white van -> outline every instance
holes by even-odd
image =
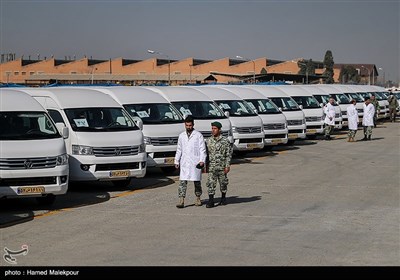
[[[61,137],[55,124],[42,106],[34,99],[26,93],[13,89],[0,89],[0,198],[12,198],[35,197],[40,204],[50,205],[55,201],[56,195],[61,195],[67,193],[69,177],[68,158],[63,137],[67,138],[69,133],[67,128],[63,129]]]
[[[36,89],[22,89],[41,103],[47,110],[54,121],[68,127],[70,131],[70,136],[66,141],[66,146],[69,157],[70,181],[110,181],[118,187],[125,187],[129,185],[132,177],[144,177],[146,173],[146,157],[145,146],[141,130],[137,127],[128,113],[110,96],[101,92],[90,89],[67,87]]]
[[[311,93],[317,100],[320,104],[321,109],[325,104],[329,103],[329,97],[330,97],[329,93],[326,92],[326,89],[324,89],[324,85],[304,85],[300,86],[305,90]],[[335,128],[338,129],[342,129],[343,125],[342,124],[342,115],[341,110],[336,101],[334,102],[335,116]],[[325,115],[324,113],[322,118],[323,120],[325,119]]]
[[[275,86],[278,88],[288,95],[288,96],[292,97],[303,111],[305,116],[306,124],[306,135],[311,138],[315,138],[317,134],[323,134],[324,126],[324,122],[323,117],[324,113],[319,103],[312,94],[307,91],[296,85],[287,85],[283,86]]]
[[[197,86],[195,89],[206,95],[217,103],[222,110],[229,113],[229,119],[232,125],[232,131],[234,140],[233,149],[235,151],[247,151],[264,148],[264,137],[263,124],[261,118],[249,107],[245,101],[236,95],[229,91],[215,86]]]
[[[264,144],[269,146],[273,145],[282,144],[286,144],[288,140],[287,135],[288,133],[286,117],[284,115],[274,103],[266,97],[260,93],[252,89],[241,86],[228,86],[226,87],[222,86],[220,87],[232,92],[239,97],[246,101],[251,108],[257,113],[262,120],[263,124],[264,134],[265,132],[264,140]]]
[[[296,102],[289,96],[279,89],[275,87],[262,85],[255,85],[251,86],[245,86],[255,90],[262,94],[271,100],[282,112],[285,116],[287,121],[288,135],[288,143],[291,144],[297,139],[301,140],[306,138],[306,127],[305,116],[303,112]]]
[[[338,84],[330,84],[329,87],[331,87],[335,88],[340,92],[341,92],[346,96],[347,96],[350,101],[353,99],[357,101],[356,106],[358,113],[359,118],[362,118],[363,116],[363,107],[364,101],[363,97],[354,90],[346,85]]]
[[[166,99],[159,94],[151,90],[141,87],[132,86],[128,87],[117,86],[113,87],[97,88],[101,91],[110,95],[120,104],[121,104],[132,117],[139,117],[142,121],[143,125],[142,130],[144,137],[144,143],[146,144],[147,162],[147,167],[160,167],[163,171],[168,172],[175,171],[174,160],[177,147],[178,139],[179,134],[184,130],[183,118],[177,109]]]
[[[172,104],[180,112],[182,116],[191,115],[194,117],[194,128],[203,134],[204,139],[211,137],[211,123],[218,120],[222,125],[222,135],[228,138],[231,144],[233,140],[231,124],[228,118],[213,100],[196,90],[192,88],[180,86],[176,87],[170,86],[166,86],[162,87],[146,87],[160,94]]]

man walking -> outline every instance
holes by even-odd
[[[208,208],[214,207],[214,198],[217,181],[219,181],[220,189],[222,195],[219,205],[226,205],[226,195],[228,183],[227,175],[230,170],[230,164],[232,156],[232,150],[231,145],[228,139],[221,135],[221,130],[222,126],[220,122],[214,122],[211,124],[212,132],[212,137],[207,139],[207,143],[209,163],[208,171],[207,188],[208,188],[209,200],[206,206]]]
[[[397,96],[394,96],[393,92],[390,92],[388,99],[389,105],[389,114],[390,120],[391,122],[395,122],[396,118],[396,109],[399,105],[398,101],[396,97]]]
[[[348,142],[353,142],[355,141],[354,138],[356,134],[358,127],[359,120],[358,113],[356,106],[356,100],[354,99],[352,99],[350,104],[347,109],[348,125],[348,130],[349,128],[348,135]]]
[[[201,182],[201,170],[204,165],[206,158],[206,149],[203,136],[200,132],[194,130],[194,122],[193,117],[190,115],[185,118],[185,131],[179,135],[177,149],[175,157],[175,167],[180,169],[180,183],[178,189],[179,203],[175,206],[178,208],[184,208],[184,200],[186,195],[187,185],[187,181],[194,181],[196,199],[194,204],[197,206],[201,206],[201,200],[200,198],[202,193]]]
[[[361,141],[371,140],[372,130],[374,126],[374,118],[375,110],[374,106],[370,103],[370,99],[369,97],[365,97],[365,102],[363,106],[363,112],[364,110],[363,118],[362,122],[364,131],[364,137]]]
[[[329,101],[324,107],[325,118],[324,121],[325,125],[324,130],[325,140],[331,140],[331,134],[334,128],[335,124],[335,115],[334,100],[331,96],[329,99]]]

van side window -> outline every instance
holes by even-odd
[[[56,110],[48,109],[48,112],[51,117],[55,123],[62,123],[66,124],[65,123],[59,111]]]

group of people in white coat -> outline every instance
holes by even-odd
[[[364,141],[371,140],[372,132],[374,125],[374,119],[375,109],[373,104],[371,104],[369,97],[366,97],[363,107],[364,112],[362,122],[364,134],[364,138],[361,140]],[[359,121],[358,112],[356,108],[356,100],[352,99],[351,104],[347,109],[348,125],[349,130],[348,135],[348,142],[355,142],[355,137],[358,127]]]
[[[371,140],[372,132],[374,125],[374,120],[375,108],[371,101],[369,97],[366,97],[363,107],[364,112],[362,122],[364,133],[364,138],[361,140],[364,141]],[[348,142],[355,142],[355,136],[358,128],[359,122],[358,112],[356,106],[356,100],[352,99],[350,105],[347,109],[348,125],[349,130],[348,133]],[[331,134],[334,128],[335,124],[335,113],[334,102],[335,102],[333,98],[329,98],[329,102],[324,106],[325,119],[324,120],[325,126],[324,130],[325,140],[331,140]]]

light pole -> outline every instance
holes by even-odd
[[[189,83],[192,84],[192,68],[193,64],[189,64],[190,72],[190,78]]]
[[[148,53],[153,54],[164,55],[168,60],[168,83],[169,87],[171,85],[170,78],[170,60],[169,56],[157,51],[151,50],[147,50]]]
[[[361,68],[363,68],[367,70],[368,72],[368,85],[371,85],[371,79],[370,81],[371,77],[371,73],[370,69],[364,66],[361,66]]]
[[[235,57],[238,59],[240,59],[248,61],[252,61],[253,63],[253,84],[257,83],[256,82],[255,75],[255,61],[238,55]]]
[[[381,67],[380,67],[377,69],[383,71],[383,87],[385,87],[385,70]]]
[[[92,67],[91,79],[91,83],[93,86],[94,80],[94,71],[98,69],[96,67]]]

